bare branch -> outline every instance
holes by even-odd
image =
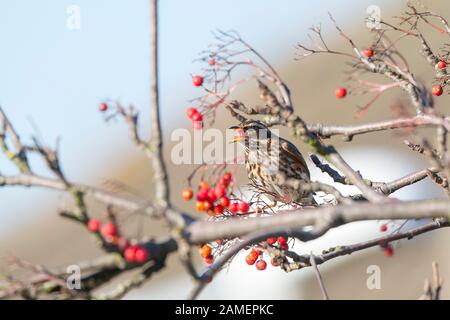
[[[164,162],[162,153],[163,147],[162,134],[160,120],[159,92],[158,81],[159,74],[158,71],[158,0],[150,0],[151,18],[151,50],[152,55],[151,64],[152,72],[150,73],[152,77],[151,82],[151,134],[150,147],[152,155],[152,160],[154,180],[156,191],[155,200],[157,205],[163,210],[168,207],[169,196],[170,198],[167,170]]]
[[[252,219],[231,219],[223,221],[210,222],[202,221],[197,221],[189,225],[186,231],[188,239],[191,243],[201,244],[218,239],[233,238],[252,232],[275,229],[276,228],[286,228],[293,230],[307,226],[322,225],[326,224],[328,229],[347,223],[355,221],[368,220],[397,219],[413,219],[443,217],[447,218],[450,212],[450,202],[445,200],[437,200],[407,201],[409,202],[388,202],[381,205],[374,203],[365,203],[357,202],[351,205],[340,205],[332,207],[321,207],[312,209],[290,210],[279,211],[276,216]],[[312,240],[318,236],[315,234],[304,233],[303,241]]]
[[[345,137],[347,141],[351,141],[353,136],[363,134],[374,132],[383,131],[389,129],[413,128],[415,127],[444,126],[447,130],[450,126],[449,118],[442,119],[438,117],[426,115],[420,115],[412,118],[402,118],[367,124],[347,126],[338,126],[318,124],[308,125],[308,129],[312,132],[316,133],[323,138],[328,138],[335,135],[341,135]]]

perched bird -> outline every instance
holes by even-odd
[[[233,141],[239,143],[244,147],[245,155],[245,164],[248,176],[255,187],[264,191],[275,200],[281,201],[285,203],[289,203],[293,202],[308,205],[315,205],[316,203],[310,192],[303,190],[306,188],[295,187],[291,182],[297,182],[296,186],[306,185],[310,180],[310,174],[306,163],[302,155],[294,144],[278,136],[268,129],[262,122],[253,120],[246,120],[239,125],[229,128],[235,130]]]

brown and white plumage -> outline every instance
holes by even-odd
[[[315,202],[311,194],[283,182],[288,180],[308,183],[310,180],[310,174],[306,163],[302,155],[294,144],[276,135],[271,131],[262,123],[258,121],[249,120],[242,123],[239,126],[231,127],[236,130],[241,130],[241,138],[235,140],[243,146],[245,151],[245,164],[248,176],[254,186],[263,190],[284,202],[298,202],[304,204],[314,204]]]

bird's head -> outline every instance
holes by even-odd
[[[238,142],[245,143],[254,140],[259,140],[259,141],[267,139],[271,137],[271,131],[262,122],[254,120],[248,120],[243,122],[236,126],[228,128],[234,130],[233,143]]]

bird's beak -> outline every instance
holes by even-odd
[[[238,126],[233,126],[228,128],[231,129],[235,131],[235,133],[234,137],[233,137],[231,142],[234,143],[238,142],[244,139],[245,134],[243,130],[243,129]]]

